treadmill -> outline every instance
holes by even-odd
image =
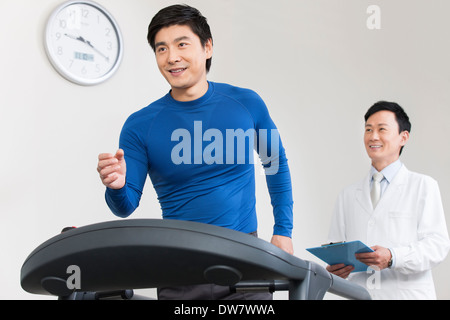
[[[212,283],[230,287],[230,291],[288,291],[289,300],[321,300],[327,292],[351,299],[370,299],[370,295],[365,288],[345,280],[330,273],[324,268],[316,263],[295,257],[266,241],[244,233],[229,229],[197,222],[161,219],[130,219],[98,223],[68,230],[47,240],[30,253],[21,269],[21,286],[27,292],[40,295],[50,295],[69,300],[90,300],[115,297],[126,299],[133,299],[133,289],[139,289]]]

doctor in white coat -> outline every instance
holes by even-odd
[[[381,101],[372,106],[365,115],[365,128],[364,141],[367,153],[372,161],[370,172],[363,180],[344,189],[338,197],[329,234],[329,242],[360,240],[372,248],[375,252],[356,255],[357,259],[369,266],[367,272],[350,273],[354,267],[341,264],[328,266],[327,270],[337,275],[355,282],[367,288],[373,299],[436,299],[436,295],[431,270],[446,258],[450,245],[438,183],[430,177],[409,171],[399,159],[402,150],[409,138],[411,126],[408,117],[402,108],[396,103]],[[381,182],[374,181],[373,174],[378,172],[382,173]]]

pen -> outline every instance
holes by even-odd
[[[338,242],[332,242],[325,244],[320,245],[323,247],[324,246],[332,245],[336,244],[340,244],[345,243],[345,241],[342,241]]]

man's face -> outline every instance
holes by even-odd
[[[202,90],[206,84],[206,60],[212,57],[212,44],[210,39],[205,46],[202,45],[199,37],[193,32],[189,26],[181,25],[175,25],[167,27],[161,29],[155,36],[155,53],[158,67],[164,78],[168,81],[172,88],[172,93],[176,95],[187,93],[192,96],[196,95],[197,91]]]
[[[366,150],[368,155],[372,160],[372,164],[379,172],[381,170],[398,159],[401,147],[405,145],[409,137],[409,133],[406,131],[399,133],[399,127],[394,113],[390,111],[384,111],[384,110],[375,113],[368,118],[365,127],[364,141]]]

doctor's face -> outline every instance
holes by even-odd
[[[399,158],[401,147],[405,145],[409,137],[408,131],[399,132],[399,126],[397,122],[395,114],[393,112],[384,110],[375,113],[367,119],[365,126],[364,142],[367,153],[372,161],[372,165],[379,171],[395,161]]]

